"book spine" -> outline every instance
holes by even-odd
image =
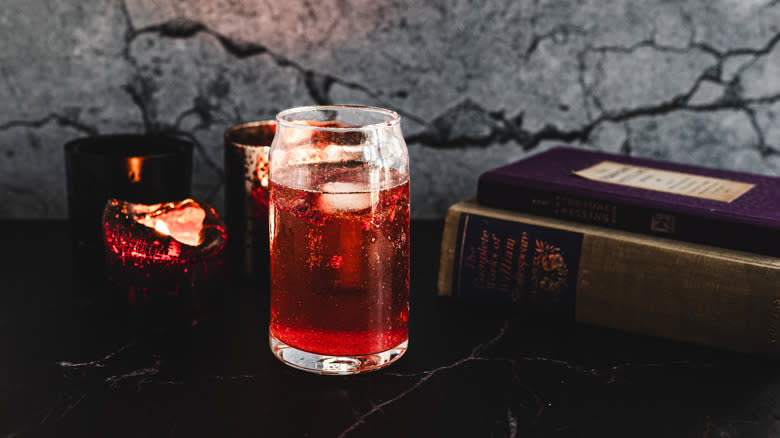
[[[625,203],[608,201],[588,196],[577,195],[504,184],[484,178],[480,179],[477,197],[480,203],[491,207],[507,209],[613,228],[646,234],[667,237],[690,242],[706,244],[780,257],[780,246],[772,243],[780,241],[780,231],[753,225],[733,222],[702,216],[683,214],[665,209],[654,209]]]
[[[614,237],[609,233],[592,233],[580,225],[562,229],[558,220],[545,227],[546,219],[524,220],[528,216],[481,207],[475,205],[466,210],[454,205],[449,211],[442,242],[439,294],[476,300],[512,303],[525,312],[557,312],[580,322],[748,353],[780,357],[778,341],[780,314],[780,265],[752,261],[749,254],[730,257],[701,246],[620,232]]]

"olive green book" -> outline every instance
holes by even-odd
[[[780,259],[773,257],[583,224],[483,206],[470,199],[449,207],[442,242],[438,293],[473,300],[513,303],[525,311],[557,313],[580,322],[752,354],[780,357],[778,334],[780,322]]]

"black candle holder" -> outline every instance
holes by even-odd
[[[115,198],[136,203],[153,204],[188,198],[191,192],[193,142],[180,138],[166,135],[119,134],[78,138],[65,144],[65,155],[70,228],[74,254],[74,269],[75,279],[78,283],[103,281],[104,275],[104,248],[101,227],[101,218],[108,199]]]

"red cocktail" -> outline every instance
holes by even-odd
[[[272,146],[270,216],[271,276],[271,311],[270,332],[272,348],[279,358],[291,365],[314,372],[346,374],[375,369],[393,361],[405,351],[408,339],[409,283],[409,185],[405,147],[399,149],[398,168],[363,159],[369,154],[360,150],[366,147],[360,128],[344,122],[313,125],[294,120],[292,129],[304,129],[286,137],[291,140],[285,153],[302,159],[280,164]],[[285,128],[277,124],[277,134],[285,141]],[[389,153],[380,147],[378,155]]]
[[[273,184],[272,194],[274,228],[271,243],[272,298],[271,305],[271,332],[278,340],[298,349],[330,355],[358,355],[382,352],[407,341],[408,297],[408,273],[409,185],[407,180],[391,188],[371,191],[352,173],[363,173],[357,166],[341,176],[340,182],[314,183],[319,190],[304,190]],[[329,172],[323,168],[323,176]]]

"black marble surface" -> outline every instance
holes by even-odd
[[[70,286],[70,253],[65,222],[4,222],[0,225],[0,437],[54,436],[143,437],[245,436],[304,437],[421,436],[516,437],[525,436],[780,436],[780,373],[777,362],[587,326],[529,319],[506,309],[488,308],[435,296],[435,287],[442,222],[412,223],[412,310],[410,322],[410,350],[400,361],[383,371],[351,377],[315,376],[286,367],[273,357],[267,346],[267,305],[260,292],[248,287],[226,286],[226,306],[222,322],[202,326],[172,344],[138,337],[118,319],[103,310],[91,291]]]

